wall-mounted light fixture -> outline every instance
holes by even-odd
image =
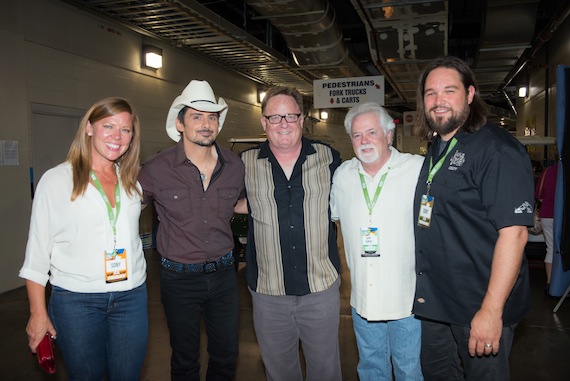
[[[328,116],[328,112],[325,110],[321,110],[320,113],[320,119],[323,120],[327,120],[329,115]]]
[[[266,90],[262,88],[258,88],[257,92],[258,94],[258,102],[261,103],[262,103],[264,98],[266,94]]]
[[[143,66],[154,69],[158,69],[162,67],[162,49],[156,47],[151,45],[143,45],[142,54],[143,62]]]
[[[518,94],[519,98],[525,98],[527,95],[527,87],[525,86],[520,86],[518,90]]]

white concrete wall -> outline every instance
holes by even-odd
[[[217,96],[223,97],[230,105],[227,119],[218,141],[227,146],[229,137],[261,134],[259,105],[256,101],[257,84],[221,66],[188,53],[177,50],[56,0],[16,0],[3,2],[0,14],[0,45],[2,52],[0,63],[0,140],[18,141],[19,150],[19,166],[0,166],[0,293],[24,285],[17,275],[23,260],[29,225],[31,202],[29,171],[31,163],[31,105],[35,104],[85,110],[98,99],[113,95],[126,97],[132,101],[141,116],[142,128],[142,160],[172,144],[165,132],[164,124],[169,105],[192,78],[209,80]],[[567,37],[570,33],[570,20],[566,20],[548,44],[548,50],[537,55],[536,62],[530,62],[532,83],[536,85],[528,101],[520,105],[518,129],[527,119],[535,117],[539,126],[547,111],[550,135],[554,134],[555,65],[570,64],[570,45]],[[312,134],[327,136],[345,160],[353,156],[352,147],[343,126],[344,110],[333,110],[327,122],[319,122],[312,127]],[[164,67],[156,72],[140,67],[140,53],[143,43],[151,43],[162,48],[164,55]],[[546,63],[549,70],[548,111],[545,102],[544,70],[541,63]],[[317,118],[316,109],[310,113]]]
[[[29,172],[31,162],[31,104],[36,104],[85,110],[98,99],[109,96],[123,96],[132,101],[141,117],[142,160],[174,143],[166,136],[164,125],[168,109],[173,100],[192,79],[204,79],[209,81],[218,97],[222,97],[229,103],[229,113],[218,141],[229,147],[228,138],[236,136],[252,135],[263,133],[259,122],[260,108],[256,100],[257,87],[255,83],[221,66],[188,53],[177,50],[56,0],[15,0],[3,2],[0,14],[0,45],[2,52],[0,63],[0,140],[18,141],[19,150],[19,166],[0,166],[0,293],[23,285],[24,281],[16,276],[23,261],[29,226],[31,199]],[[341,120],[340,125],[333,122],[320,125],[318,132],[332,137],[344,158],[351,158],[352,150]],[[141,68],[140,53],[143,43],[151,43],[163,49],[164,67],[156,71]]]

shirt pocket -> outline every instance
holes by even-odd
[[[177,219],[187,218],[191,212],[191,199],[190,190],[181,188],[179,189],[164,189],[160,191],[159,202],[164,209],[165,209],[167,214]]]
[[[464,172],[458,171],[452,172],[450,171],[444,175],[446,176],[438,183],[445,188],[454,192],[464,191],[471,188],[468,182]]]
[[[221,218],[229,221],[233,215],[233,210],[235,205],[238,200],[239,194],[239,189],[236,187],[228,187],[226,188],[219,188],[217,191],[217,215]]]

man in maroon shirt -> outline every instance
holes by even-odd
[[[166,132],[177,144],[159,153],[143,164],[139,179],[143,189],[144,203],[154,203],[160,221],[157,236],[157,248],[161,256],[161,297],[169,329],[172,350],[171,380],[199,380],[200,316],[203,315],[208,339],[209,362],[206,380],[233,380],[238,352],[238,336],[239,303],[235,268],[232,253],[234,242],[230,224],[236,204],[245,202],[244,177],[244,164],[236,154],[218,145],[215,141],[227,114],[228,106],[221,97],[217,103],[209,82],[193,80],[174,101],[169,111],[166,123]]]

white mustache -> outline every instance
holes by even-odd
[[[373,149],[375,153],[376,151],[376,147],[374,145],[370,144],[364,144],[366,145],[362,145],[358,148],[359,152],[359,153],[363,153],[363,150],[368,149]]]

